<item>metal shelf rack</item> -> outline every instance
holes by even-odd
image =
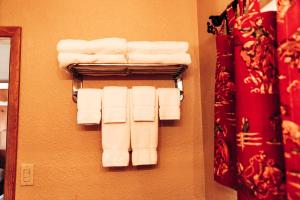
[[[66,67],[67,71],[73,74],[73,84],[72,97],[74,102],[77,102],[77,95],[78,89],[83,88],[83,81],[85,77],[110,77],[119,76],[128,77],[140,75],[146,75],[152,76],[159,75],[174,81],[175,83],[175,87],[179,89],[181,94],[181,100],[183,100],[183,85],[182,76],[185,71],[188,67],[187,65],[179,64],[78,64],[74,63],[76,64],[71,64]]]

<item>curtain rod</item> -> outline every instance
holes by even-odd
[[[227,8],[231,7],[236,10],[238,4],[238,0],[233,0],[235,1],[232,1],[220,15],[211,15],[209,18],[210,22],[207,22],[207,32],[210,33],[215,34],[214,26],[215,27],[217,27],[221,25],[224,19],[226,19],[227,15]]]

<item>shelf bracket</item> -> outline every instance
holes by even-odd
[[[77,102],[77,98],[78,90],[81,88],[83,88],[83,77],[79,75],[74,74],[73,76],[72,87],[72,98],[75,103]]]
[[[176,77],[174,81],[175,81],[175,87],[179,89],[180,93],[180,99],[182,102],[184,98],[183,85],[182,75],[180,75]]]

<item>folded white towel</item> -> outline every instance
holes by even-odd
[[[185,64],[187,65],[191,63],[191,59],[190,55],[186,53],[178,54],[139,54],[131,53],[127,55],[128,61],[128,63],[137,64],[145,63],[158,64]]]
[[[131,115],[130,119],[131,125],[131,136],[132,158],[132,162],[133,166],[144,165],[153,165],[157,163],[157,150],[156,150],[158,143],[158,99],[156,95],[155,102],[155,114],[154,121],[150,122],[151,121],[144,122],[146,121],[134,121],[133,118],[133,113],[131,109],[130,115]],[[130,91],[130,97],[131,107],[133,106],[132,97],[132,91]]]
[[[93,55],[94,60],[95,58],[95,63],[105,63],[112,64],[117,63],[115,64],[122,63],[127,63],[127,60],[125,55],[123,54],[97,54]]]
[[[96,63],[126,63],[127,61],[125,55],[121,54],[97,54],[91,55],[87,54],[71,53],[59,53],[58,56],[58,62],[60,67],[64,68],[73,63],[87,63],[91,64]]]
[[[91,52],[98,54],[125,54],[127,50],[127,43],[126,39],[120,38],[106,38],[102,39],[99,39],[88,41],[88,48],[89,48]]]
[[[130,118],[128,94],[127,93],[127,88],[118,87],[105,87],[104,90],[103,109],[102,132],[102,144],[103,150],[102,163],[104,167],[119,167],[128,166],[129,162],[130,135],[130,123],[129,118]],[[121,105],[121,110],[123,109],[123,105],[125,102],[125,120],[112,120],[115,115],[114,113],[104,114],[104,109],[106,113],[107,112],[115,112],[110,110],[105,110],[105,106],[109,103],[109,106],[114,105]],[[114,96],[118,91],[124,95],[119,95]],[[121,115],[124,115],[123,111],[121,111]],[[114,122],[115,123],[109,123],[106,121]],[[116,121],[125,121],[123,122],[115,122]],[[124,96],[125,90],[126,91],[125,98]],[[120,119],[118,115],[116,119]],[[105,118],[108,117],[108,120]]]
[[[78,90],[77,99],[77,110],[78,108],[77,115],[77,123],[80,124],[87,124],[85,125],[92,124],[99,124],[101,119],[101,102],[102,90],[100,89],[95,89],[83,88]]]
[[[159,88],[157,90],[159,102],[159,116],[161,120],[179,120],[180,118],[180,90],[177,88]]]
[[[149,86],[135,86],[137,87],[132,87],[132,104],[133,120],[136,121],[154,121],[155,115],[156,92],[156,88]]]
[[[186,53],[188,50],[189,46],[188,42],[180,41],[133,41],[127,43],[127,52],[129,53],[148,54],[173,54]]]
[[[128,91],[127,87],[107,86],[109,87],[104,87],[103,92],[102,106],[103,114],[103,122],[106,123],[126,122],[127,121],[127,107],[128,95]]]
[[[127,43],[126,39],[120,38],[102,38],[104,39],[89,40],[91,41],[81,40],[76,40],[70,39],[60,40],[57,45],[57,50],[58,52],[71,53],[94,54],[100,53],[103,54],[123,54],[126,52],[127,48]]]
[[[76,63],[94,63],[95,61],[94,57],[91,55],[83,54],[65,53],[59,53],[58,56],[58,60],[59,66],[63,68],[69,65],[69,64]]]
[[[81,53],[85,54],[87,50],[87,41],[85,40],[66,39],[65,39],[61,40],[57,43],[57,50],[58,52],[73,53]]]

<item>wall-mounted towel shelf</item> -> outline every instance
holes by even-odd
[[[98,77],[109,76],[107,77],[116,76],[121,76],[144,75],[161,75],[175,82],[175,87],[180,89],[181,95],[181,100],[183,100],[183,86],[182,75],[188,66],[180,64],[175,65],[167,64],[72,64],[67,66],[67,70],[73,74],[73,88],[72,95],[74,102],[77,102],[77,95],[78,89],[83,87],[83,81],[84,77]]]

